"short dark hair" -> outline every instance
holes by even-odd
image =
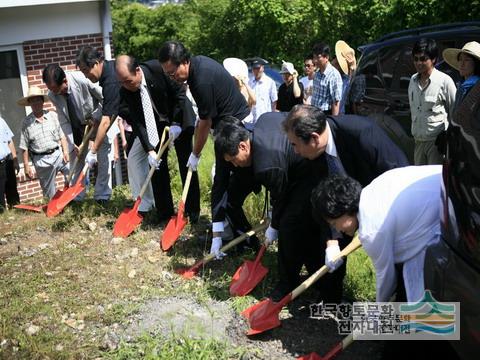
[[[78,68],[81,64],[84,64],[91,68],[98,62],[99,63],[103,61],[105,57],[101,54],[99,50],[90,46],[84,46],[86,47],[81,47],[78,51],[76,57],[76,64]]]
[[[306,105],[298,104],[293,107],[282,124],[283,128],[285,132],[292,132],[306,143],[309,141],[313,132],[321,134],[325,131],[326,125],[326,116],[323,111],[316,107],[311,105]]]
[[[436,59],[438,59],[438,55],[439,51],[435,40],[434,39],[426,38],[420,38],[414,45],[412,49],[412,56],[423,53],[428,56],[431,60],[435,62]]]
[[[177,66],[185,62],[189,62],[191,57],[190,53],[181,42],[173,41],[166,41],[159,50],[158,55],[158,59],[160,63],[164,63],[170,61]]]
[[[230,122],[226,121],[216,129],[215,138],[215,151],[222,156],[228,155],[231,156],[236,156],[239,151],[238,147],[239,147],[240,142],[249,140],[251,137],[251,133],[241,124],[234,122]]]
[[[44,69],[42,73],[42,78],[44,83],[47,85],[53,81],[58,87],[62,84],[66,77],[65,71],[57,64],[48,64]]]
[[[325,57],[329,57],[330,59],[330,48],[327,44],[320,42],[318,43],[317,43],[313,46],[312,51],[313,55],[316,56],[321,55]]]
[[[314,54],[313,56],[313,53],[310,53],[304,56],[304,62],[307,60],[312,60],[313,63]]]
[[[459,52],[457,56],[457,60],[460,60],[460,54],[463,54],[467,56],[473,60],[474,62],[474,75],[480,76],[480,60],[477,58],[467,53],[463,52]]]
[[[312,211],[314,218],[318,221],[325,219],[336,219],[344,215],[353,215],[358,214],[360,198],[362,187],[359,182],[352,178],[339,175],[332,175],[323,180],[313,189],[311,197]]]

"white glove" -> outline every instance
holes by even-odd
[[[212,240],[212,246],[211,244],[210,254],[214,254],[215,255],[215,259],[220,260],[225,256],[226,256],[226,254],[222,252],[220,252],[220,248],[222,247],[222,238],[220,237],[214,237]]]
[[[278,239],[278,230],[277,230],[273,228],[269,225],[265,233],[266,240],[265,241],[265,245],[269,246],[270,245],[275,241]]]
[[[182,129],[180,126],[176,125],[172,125],[169,129],[169,137],[171,140],[169,144],[169,148],[172,148],[174,144],[174,141],[178,138],[182,131]]]
[[[340,258],[334,262],[333,259],[340,254],[340,249],[338,245],[339,244],[335,245],[332,245],[327,247],[325,253],[325,265],[329,268],[329,272],[331,273],[341,266],[343,264],[343,260],[344,259]]]
[[[90,149],[86,156],[85,161],[88,165],[90,169],[97,163],[97,154],[92,152]]]
[[[157,161],[156,156],[154,156],[151,154],[149,154],[148,157],[148,161],[150,166],[156,168],[154,169],[159,169],[160,165],[162,161],[162,159],[158,160]]]
[[[200,156],[198,157],[193,154],[193,152],[192,152],[189,157],[188,161],[187,162],[187,167],[192,167],[190,168],[194,171],[197,171],[198,164],[200,160]]]

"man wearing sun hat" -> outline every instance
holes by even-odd
[[[441,133],[446,130],[449,120],[453,113],[456,90],[453,80],[446,74],[436,69],[435,65],[438,58],[438,49],[435,40],[431,39],[422,38],[415,43],[412,50],[412,54],[414,65],[417,71],[411,78],[409,83],[408,92],[412,121],[411,130],[415,141],[414,156],[414,161],[415,165],[429,165],[442,164],[444,158],[435,145],[436,138]]]
[[[284,82],[279,88],[278,93],[277,110],[281,112],[286,112],[290,111],[292,107],[298,104],[303,104],[303,95],[304,89],[302,83],[298,81],[298,73],[295,69],[292,63],[283,61],[281,70],[280,72],[282,75]]]
[[[341,70],[345,76],[342,76],[343,83],[341,106],[345,107],[345,112],[357,114],[358,110],[357,109],[364,96],[366,86],[364,74],[356,74],[357,63],[356,61],[354,49],[349,46],[344,40],[338,40],[335,46],[336,59]]]
[[[32,86],[29,90],[27,96],[18,100],[17,104],[21,106],[31,106],[32,112],[23,121],[20,139],[20,149],[23,150],[23,159],[25,175],[32,179],[35,176],[29,164],[29,155],[31,158],[45,198],[52,198],[56,191],[55,181],[58,171],[62,172],[64,176],[68,174],[69,151],[65,136],[60,126],[56,113],[48,111],[43,109],[44,102],[49,100],[40,88]]]

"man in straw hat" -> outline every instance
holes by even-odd
[[[47,111],[43,109],[44,102],[48,100],[40,88],[32,86],[29,90],[28,95],[18,100],[17,104],[21,106],[31,106],[32,112],[24,119],[20,139],[20,149],[23,150],[23,160],[25,173],[29,178],[33,178],[34,174],[29,163],[29,154],[31,158],[44,195],[46,198],[52,198],[56,191],[55,180],[58,171],[62,172],[65,177],[68,173],[69,152],[65,136],[60,126],[56,113]]]
[[[414,161],[415,165],[425,165],[442,164],[443,157],[435,145],[435,141],[438,135],[447,128],[449,119],[453,113],[456,90],[453,80],[446,74],[436,69],[435,66],[438,56],[438,50],[436,42],[432,39],[422,38],[415,43],[412,52],[413,60],[417,73],[412,76],[409,83],[408,92],[411,114],[412,123],[411,128],[415,142],[414,155]]]
[[[365,80],[365,76],[362,74],[356,74],[357,63],[356,61],[354,49],[349,46],[344,40],[338,40],[335,46],[336,60],[338,65],[337,69],[340,69],[343,83],[342,94],[342,99],[340,105],[340,113],[351,113],[358,114],[358,107],[364,97],[366,85]]]

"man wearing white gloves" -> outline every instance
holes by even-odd
[[[224,67],[213,59],[201,55],[192,56],[182,43],[174,41],[167,41],[159,51],[159,60],[166,74],[172,79],[182,84],[186,81],[197,105],[199,119],[195,132],[193,149],[187,163],[193,170],[197,170],[201,154],[211,129],[216,129],[222,123],[227,122],[231,116],[249,123],[253,119],[246,101],[236,85],[234,80]],[[222,237],[225,229],[224,222],[228,214],[227,203],[227,191],[231,184],[230,173],[236,170],[215,152],[216,169],[211,194],[211,207],[213,226],[213,234],[214,238]],[[252,228],[243,215],[239,219],[232,219],[234,231],[246,231]],[[240,209],[244,201],[239,196]],[[218,238],[213,243],[218,244]],[[218,247],[212,247],[212,252]],[[233,218],[238,214],[234,214]]]
[[[387,170],[408,165],[408,161],[404,154],[378,125],[373,120],[366,117],[353,115],[326,116],[319,108],[309,105],[296,105],[290,112],[283,125],[285,132],[296,153],[309,160],[316,184],[328,175],[348,175],[359,181],[362,186],[366,186],[375,178]],[[346,272],[346,262],[339,269],[319,283],[321,296],[319,300],[336,303],[341,301],[343,286],[343,279]],[[325,252],[326,262],[330,263],[331,259],[339,253],[341,249],[350,242],[351,238],[341,234],[332,229],[328,243],[328,251]]]
[[[168,148],[164,153],[161,159],[157,161],[156,154],[160,146],[160,139],[166,125],[170,127],[168,137],[172,139],[170,147],[175,146],[182,181],[184,184],[187,174],[187,160],[192,148],[193,128],[195,117],[190,101],[186,98],[185,87],[171,80],[163,71],[158,60],[150,60],[140,64],[132,57],[127,55],[117,57],[116,64],[116,70],[117,76],[122,86],[120,92],[122,100],[126,102],[129,109],[131,125],[136,138],[129,153],[128,160],[128,174],[133,196],[137,196],[147,176],[150,166],[160,170],[155,172],[139,207],[139,211],[146,213],[156,206],[159,223],[168,220],[174,213],[173,202],[170,185],[170,178],[168,166]],[[192,177],[185,209],[191,223],[197,223],[200,210],[200,195],[197,172]]]
[[[312,204],[315,216],[322,217],[338,230],[351,236],[358,230],[360,242],[374,264],[376,275],[376,301],[383,302],[389,301],[394,292],[397,292],[397,301],[415,302],[422,298],[425,289],[423,271],[426,246],[440,235],[440,212],[441,166],[426,166],[416,167],[412,166],[391,170],[381,175],[364,188],[353,178],[335,176],[327,178],[316,187],[312,194]],[[333,269],[339,267],[338,263],[329,262],[327,265]]]
[[[263,113],[251,133],[239,124],[226,124],[220,127],[215,139],[216,149],[225,159],[236,167],[250,171],[250,177],[245,176],[236,188],[231,188],[228,194],[229,207],[231,202],[235,203],[236,195],[252,191],[252,185],[262,184],[271,193],[272,210],[271,223],[265,234],[267,244],[271,244],[278,239],[278,252],[277,261],[279,282],[270,295],[273,301],[278,301],[300,283],[300,272],[303,264],[311,274],[323,265],[323,255],[328,227],[317,224],[312,217],[310,201],[311,191],[315,185],[309,161],[295,154],[293,149],[281,127],[282,122],[288,114],[279,112]]]

